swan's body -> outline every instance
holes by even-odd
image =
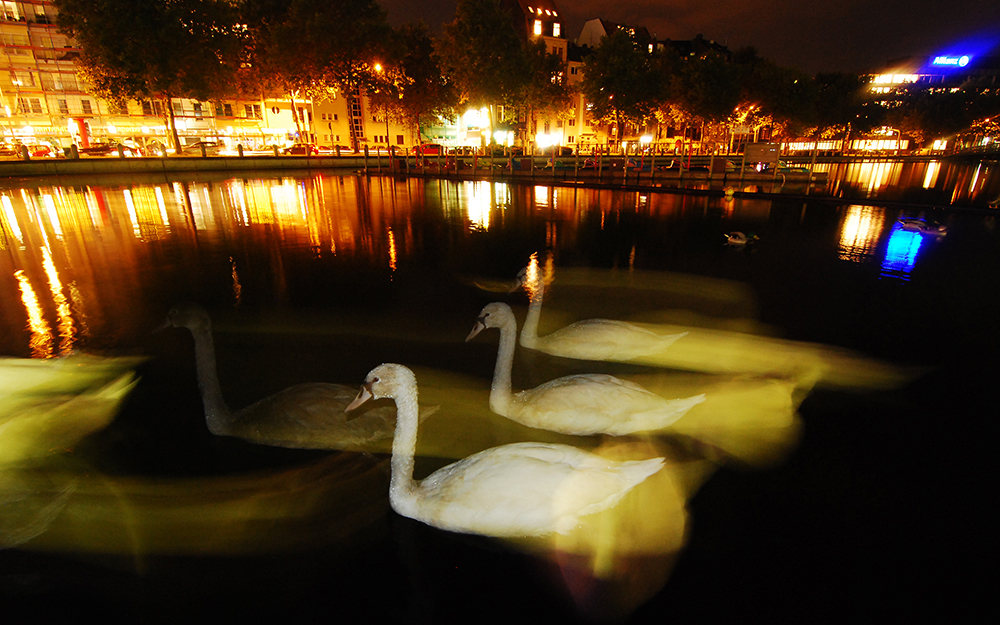
[[[421,481],[413,480],[414,454],[417,436],[417,386],[413,373],[402,365],[384,364],[371,371],[351,409],[371,398],[392,397],[397,404],[398,418],[393,444],[390,502],[396,513],[445,530],[493,536],[528,536],[570,532],[577,526],[580,518],[612,507],[635,486],[662,468],[663,458],[624,462],[615,462],[567,445],[539,443],[516,443],[487,449],[436,471]]]
[[[537,334],[544,292],[544,278],[538,276],[531,288],[532,297],[519,341],[522,347],[558,356],[586,360],[618,361],[623,362],[663,351],[688,333],[662,335],[641,326],[623,321],[604,319],[589,319],[576,322],[542,337]]]
[[[755,235],[748,236],[742,232],[738,231],[734,231],[726,235],[728,245],[738,247],[746,246],[754,242],[759,238]]]
[[[355,419],[347,420],[344,411],[357,394],[353,386],[325,383],[309,383],[292,386],[236,412],[230,411],[223,398],[217,375],[214,347],[209,316],[201,307],[191,304],[174,306],[168,314],[168,325],[188,328],[194,337],[197,373],[209,430],[216,435],[232,436],[256,443],[274,446],[309,449],[338,449],[365,450],[371,443],[392,437],[395,425],[395,409],[390,406],[374,407]]]
[[[599,434],[622,435],[661,430],[667,428],[694,406],[706,400],[703,394],[683,399],[667,400],[634,383],[604,374],[581,374],[563,377],[515,394],[511,389],[511,376],[517,329],[513,313],[506,303],[491,303],[484,308],[467,340],[486,328],[499,328],[500,342],[490,397],[490,407],[493,412],[528,426],[577,435]]]

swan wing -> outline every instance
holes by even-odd
[[[662,467],[662,458],[633,462],[617,463],[569,446],[538,443],[519,443],[489,449],[438,470],[420,483],[418,497],[418,515],[423,522],[452,531],[500,536],[540,535],[555,532],[565,533],[576,526],[580,516],[597,512],[613,505],[632,488]]]
[[[233,435],[256,443],[297,448],[330,449],[348,449],[367,442],[392,437],[395,426],[395,406],[370,404],[349,420],[345,409],[357,395],[357,388],[339,384],[309,383],[290,387],[263,399],[239,412],[232,429]]]
[[[660,352],[687,334],[683,333],[661,335],[644,327],[623,321],[603,319],[588,319],[571,324],[543,337],[539,337],[530,345],[523,345],[554,355],[591,360],[600,360],[623,361]]]
[[[604,374],[580,374],[557,379],[517,394],[507,409],[507,417],[529,426],[577,435],[600,433],[619,435],[666,428],[698,403],[705,400],[704,395],[680,400],[667,400],[632,382]]]

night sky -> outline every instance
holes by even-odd
[[[799,0],[630,0],[626,2],[606,0],[555,0],[566,19],[568,38],[576,38],[586,20],[597,18],[646,28],[658,38],[690,39],[699,34],[727,45],[732,51],[749,44],[756,47],[761,55],[785,66],[794,66],[811,73],[822,71],[843,71],[862,72],[883,70],[890,60],[913,55],[980,53],[985,41],[995,46],[1000,42],[1000,0],[830,0],[824,3]],[[379,0],[394,24],[421,20],[434,30],[453,19],[456,0]]]

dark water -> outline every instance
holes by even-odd
[[[0,198],[0,354],[41,359],[82,351],[112,356],[143,356],[139,380],[115,420],[67,449],[46,450],[39,462],[10,466],[4,473],[6,551],[0,551],[0,597],[13,622],[76,617],[89,611],[116,622],[174,622],[179,619],[343,619],[360,612],[375,622],[495,622],[540,618],[563,622],[589,618],[645,623],[867,617],[953,615],[985,604],[985,581],[978,570],[989,554],[984,511],[993,491],[991,382],[996,370],[999,236],[993,214],[770,198],[742,198],[303,174],[302,178],[195,178],[168,183],[108,180],[100,185],[7,187]],[[180,328],[151,333],[175,301],[198,301],[213,314],[222,389],[234,408],[305,380],[359,384],[371,367],[386,361],[410,365],[441,412],[426,423],[427,451],[417,462],[417,476],[481,448],[518,440],[569,440],[492,418],[486,407],[497,336],[462,342],[483,304],[507,300],[522,320],[528,299],[507,287],[532,254],[552,258],[555,274],[543,317],[543,332],[582,318],[606,317],[681,326],[718,353],[693,354],[662,367],[573,361],[522,352],[515,363],[515,385],[522,389],[571,372],[603,371],[657,385],[725,396],[729,438],[707,440],[686,432],[629,441],[624,452],[668,456],[673,472],[626,507],[610,572],[563,545],[527,546],[441,532],[391,513],[387,503],[387,455],[270,448],[213,436],[206,430],[195,374],[191,335]],[[849,349],[852,383],[806,385],[793,376],[794,428],[773,425],[767,408],[735,390],[768,387],[782,372],[723,367],[731,343],[749,337],[764,361],[778,354]],[[920,370],[900,386],[886,386],[868,375],[884,363]],[[758,237],[750,246],[727,246],[725,235],[736,230]],[[907,217],[921,218],[935,233],[904,228]],[[575,443],[605,450],[610,441],[585,436]]]

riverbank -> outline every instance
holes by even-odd
[[[518,158],[514,159],[466,156],[394,157],[386,155],[312,156],[249,155],[245,156],[175,157],[102,157],[70,159],[43,159],[0,161],[0,186],[25,183],[44,185],[50,182],[73,185],[75,179],[91,184],[124,176],[136,183],[178,178],[200,180],[237,175],[290,176],[310,172],[327,172],[331,175],[360,174],[547,184],[553,186],[582,187],[728,196],[775,196],[837,202],[854,201],[883,205],[903,204],[911,207],[956,210],[993,211],[992,194],[981,207],[943,189],[928,189],[925,181],[910,179],[891,193],[872,194],[871,185],[860,180],[842,180],[844,167],[856,165],[874,175],[884,168],[899,164],[929,168],[943,159],[938,156],[875,157],[862,159],[839,156],[788,156],[777,170],[758,172],[731,157],[694,156],[685,161],[659,156],[654,159],[638,159],[612,155],[595,159],[581,155],[556,158],[554,165],[550,157]]]

